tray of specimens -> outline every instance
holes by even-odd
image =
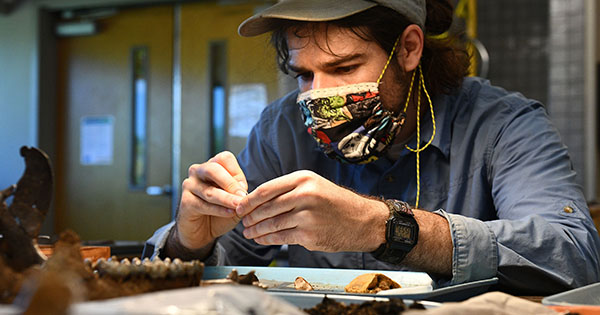
[[[208,314],[226,314],[230,315],[267,314],[305,315],[304,311],[311,310],[310,314],[330,314],[316,304],[328,304],[327,310],[335,309],[334,313],[345,313],[342,310],[353,305],[358,306],[362,309],[377,309],[377,306],[387,309],[405,310],[410,308],[425,309],[440,307],[441,303],[426,301],[415,302],[407,299],[401,300],[382,297],[328,295],[325,302],[322,295],[316,293],[296,294],[294,299],[287,298],[284,291],[281,296],[250,285],[241,285],[221,284],[201,287],[187,288],[162,291],[106,300],[77,303],[71,306],[69,315],[103,315],[112,314],[119,315]],[[0,308],[0,314],[15,315],[21,313],[3,313]]]
[[[498,278],[492,278],[444,287],[437,287],[433,279],[426,273],[420,272],[376,270],[340,269],[315,268],[275,267],[221,266],[220,266],[207,266],[204,271],[203,280],[220,279],[226,278],[234,268],[240,274],[254,272],[260,283],[271,294],[279,297],[298,305],[299,300],[312,300],[334,295],[338,298],[366,297],[395,298],[414,300],[423,300],[443,302],[450,301],[461,301],[487,291],[489,287],[497,282]],[[395,288],[374,293],[362,293],[346,292],[345,287],[356,278],[366,274],[382,274],[399,284],[401,288]],[[297,289],[297,280],[299,276],[311,286],[313,290],[307,291]]]

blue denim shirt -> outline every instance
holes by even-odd
[[[433,100],[437,131],[431,146],[421,153],[421,183],[420,208],[436,212],[448,219],[453,243],[452,278],[438,281],[454,284],[498,276],[501,286],[518,292],[545,294],[561,291],[600,280],[599,254],[600,240],[589,213],[581,188],[577,185],[567,150],[540,103],[492,86],[485,80],[468,77],[454,94],[438,96]],[[311,170],[334,182],[363,194],[403,200],[414,205],[416,196],[416,154],[398,147],[393,158],[383,157],[373,163],[362,165],[342,164],[326,157],[306,131],[295,103],[297,91],[268,106],[251,132],[246,147],[238,158],[247,178],[250,191],[266,181],[297,170]],[[210,264],[245,265],[267,265],[277,254],[279,246],[262,246],[242,237],[243,226],[238,225],[234,230],[219,238],[213,254],[206,262]],[[373,269],[403,269],[374,259],[369,253],[355,252],[326,253],[309,251],[299,245],[288,246],[290,266]],[[149,243],[154,255],[159,255],[172,223],[157,231]],[[431,118],[424,120],[421,132],[424,143],[432,133]],[[408,144],[414,148],[417,142],[414,137]]]

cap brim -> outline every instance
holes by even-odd
[[[350,0],[328,1],[318,0],[286,1],[284,0],[249,18],[240,24],[237,32],[242,36],[249,37],[258,35],[272,31],[274,26],[273,19],[280,19],[302,21],[311,21],[316,22],[340,19],[364,11],[377,5],[377,3],[363,0]]]

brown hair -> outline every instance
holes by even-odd
[[[447,31],[452,23],[453,13],[453,6],[446,0],[426,0],[427,15],[425,28],[426,33],[424,46],[421,61],[422,70],[427,88],[432,95],[443,93],[447,94],[459,86],[468,72],[469,62],[469,57],[463,42],[459,40],[457,36],[440,39],[433,38],[427,35],[438,35]],[[343,19],[326,22],[321,22],[349,29],[355,34],[365,40],[373,40],[386,51],[391,51],[396,39],[410,23],[406,18],[395,11],[381,6],[377,6],[370,9]],[[282,20],[274,20],[273,31],[271,41],[277,52],[277,61],[280,68],[284,73],[288,74],[289,50],[287,43],[287,30],[294,30],[297,36],[302,37],[298,32],[305,26],[317,27],[317,23]]]

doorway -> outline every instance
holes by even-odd
[[[120,11],[113,15],[96,21],[98,29],[96,35],[64,37],[57,39],[58,130],[56,173],[57,187],[55,225],[58,232],[68,228],[75,230],[83,240],[145,240],[156,228],[170,221],[170,196],[165,194],[147,195],[146,186],[161,187],[170,183],[171,135],[171,98],[173,18],[173,5],[164,5]]]
[[[268,35],[242,39],[237,33],[237,25],[261,7],[261,3],[228,4],[214,1],[119,9],[116,14],[97,20],[97,33],[89,36],[64,37],[57,39],[56,162],[55,232],[69,228],[75,230],[83,240],[146,240],[157,228],[171,221],[171,202],[178,203],[179,193],[168,195],[168,185],[174,181],[181,183],[191,164],[204,162],[211,156],[215,132],[213,116],[216,105],[223,114],[222,149],[239,153],[254,122],[245,119],[242,124],[231,117],[231,101],[243,93],[253,92],[256,118],[264,106],[281,95],[280,81],[273,51],[269,46]],[[145,147],[139,148],[135,126],[145,126]],[[108,145],[94,147],[88,142],[95,136],[113,139]],[[180,136],[173,141],[173,120],[180,123]],[[179,156],[173,176],[172,152]],[[145,101],[146,111],[134,110],[137,104]],[[217,103],[213,94],[216,85],[221,92]],[[146,123],[139,123],[140,112],[145,113]],[[81,157],[91,153],[91,162]],[[180,105],[179,110],[172,111],[177,101]],[[141,164],[134,163],[142,155]],[[222,48],[214,50],[215,44]]]

